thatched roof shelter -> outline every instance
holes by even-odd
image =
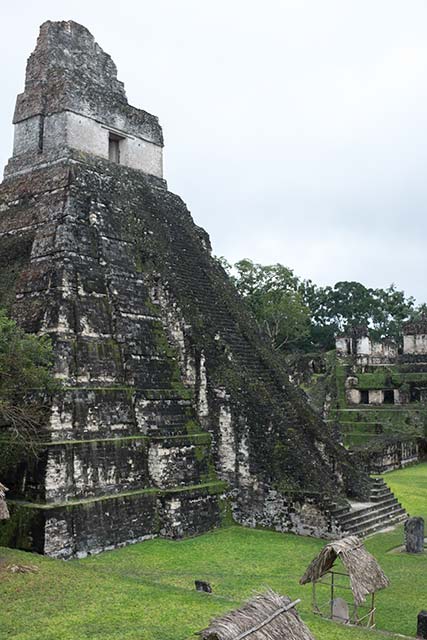
[[[358,606],[364,602],[367,596],[389,586],[389,581],[376,560],[366,549],[360,539],[355,536],[351,536],[335,541],[326,545],[311,563],[300,580],[300,584],[317,581],[331,569],[336,559],[340,558],[350,578],[350,585],[355,604]]]
[[[208,628],[201,632],[201,639],[206,640],[315,640],[312,635],[295,610],[295,606],[300,600],[292,602],[290,598],[278,594],[270,590],[266,593],[256,596],[240,608],[214,620]]]
[[[10,518],[9,513],[5,497],[8,490],[5,486],[0,483],[0,520],[5,520]]]

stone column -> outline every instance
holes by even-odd
[[[405,534],[405,545],[407,553],[422,553],[424,548],[424,519],[420,517],[412,517],[407,519],[404,526]]]
[[[418,614],[417,623],[417,638],[423,639],[427,639],[427,611],[423,610]]]

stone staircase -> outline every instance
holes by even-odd
[[[330,510],[332,514],[341,528],[343,535],[356,535],[361,538],[363,538],[392,526],[394,526],[406,519],[408,515],[390,489],[382,478],[371,479],[372,485],[369,501],[363,503],[357,502],[350,502],[344,505],[334,505]]]

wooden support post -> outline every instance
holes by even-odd
[[[354,624],[357,625],[358,623],[358,609],[356,604],[354,602],[354,614],[353,612],[354,618]]]
[[[315,613],[317,609],[316,592],[316,584],[314,580],[312,583],[312,608]]]
[[[334,591],[334,572],[331,572],[331,585],[330,604],[330,616],[332,620],[333,618],[333,611]]]
[[[372,597],[371,606],[372,610],[371,612],[370,625],[371,627],[375,627],[375,593],[372,593]]]

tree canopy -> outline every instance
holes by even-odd
[[[290,269],[280,264],[268,265],[257,264],[246,258],[232,265],[221,259],[223,265],[232,278],[238,291],[246,301],[253,313],[260,327],[270,339],[274,348],[281,351],[301,350],[305,351],[330,349],[334,347],[336,334],[345,332],[354,327],[362,326],[368,328],[372,336],[378,339],[387,338],[399,341],[401,337],[402,323],[407,320],[416,318],[426,311],[426,305],[416,306],[414,298],[408,297],[393,284],[385,288],[369,288],[361,283],[353,281],[341,281],[332,286],[321,287],[308,280],[301,279]]]
[[[309,335],[310,323],[310,311],[299,289],[299,280],[293,273],[291,269],[279,264],[264,266],[245,259],[238,262],[232,267],[226,264],[229,273],[233,273],[232,278],[238,290],[250,307],[260,327],[270,339],[273,346],[276,350],[287,350]]]

